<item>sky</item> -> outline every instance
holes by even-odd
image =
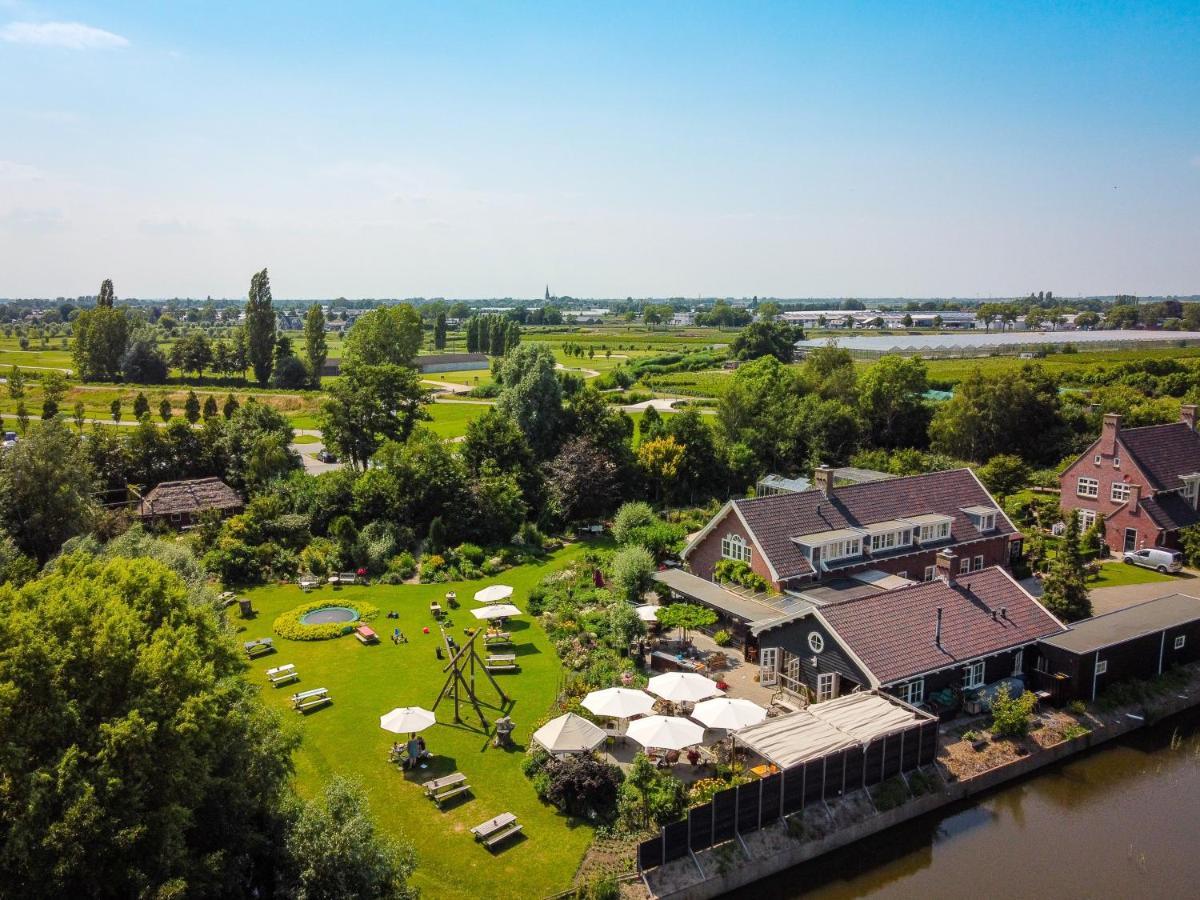
[[[1200,3],[753,2],[525,3],[87,2],[0,0],[0,297],[92,295],[106,276],[128,297],[243,297],[253,271],[269,266],[276,297],[540,297],[544,288],[571,296],[1002,297],[1049,289],[1059,295],[1200,293]]]

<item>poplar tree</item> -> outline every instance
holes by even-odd
[[[276,339],[276,319],[272,304],[272,298],[268,270],[264,268],[252,277],[246,309],[245,325],[248,361],[259,384],[265,387],[271,375]]]
[[[328,349],[325,331],[325,316],[319,304],[313,304],[307,312],[304,325],[305,359],[310,373],[311,381],[314,387],[319,387],[322,370],[326,362]]]
[[[446,313],[440,312],[436,315],[434,330],[434,343],[435,349],[442,350],[446,348],[447,328]]]

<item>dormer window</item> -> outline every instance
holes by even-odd
[[[751,560],[752,550],[741,535],[731,532],[723,537],[721,543],[721,554],[723,558],[744,562],[749,564]]]
[[[891,520],[864,526],[868,536],[868,545],[871,553],[880,553],[899,548],[910,546],[912,542],[913,524],[905,520]]]
[[[938,514],[925,514],[906,518],[906,521],[914,527],[914,538],[922,544],[929,544],[950,538],[953,519],[949,516]]]
[[[998,510],[992,507],[976,506],[963,508],[963,512],[969,516],[976,529],[982,532],[987,532],[995,529]]]
[[[1190,506],[1197,509],[1197,500],[1200,495],[1200,473],[1183,477],[1184,486],[1180,493]]]

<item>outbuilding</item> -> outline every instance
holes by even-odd
[[[1200,598],[1177,593],[1075,623],[1066,632],[1041,639],[1034,683],[1041,689],[1050,691],[1057,703],[1078,699],[1092,701],[1108,687],[1121,681],[1156,677],[1174,666],[1200,660]]]

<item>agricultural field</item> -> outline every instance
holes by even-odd
[[[1175,359],[1200,357],[1200,348],[1180,348],[1101,351],[1049,355],[1042,358],[1030,360],[1012,356],[1001,356],[961,359],[942,359],[926,360],[928,375],[932,381],[950,384],[960,381],[977,368],[986,374],[1015,371],[1027,363],[1038,363],[1050,374],[1067,377],[1085,370],[1116,365],[1120,363],[1150,359]],[[859,361],[855,364],[863,368],[873,365],[871,361]]]
[[[453,724],[453,704],[445,700],[436,711],[439,722],[423,733],[433,757],[427,769],[407,772],[388,761],[388,750],[397,736],[379,729],[379,716],[397,706],[432,707],[446,676],[434,652],[441,639],[428,604],[455,589],[463,608],[449,612],[454,622],[447,630],[461,643],[465,626],[477,624],[468,611],[472,595],[489,581],[467,583],[327,588],[304,594],[294,585],[267,586],[246,592],[258,615],[250,620],[232,619],[239,627],[238,641],[273,636],[279,651],[252,662],[248,678],[262,686],[262,701],[296,723],[304,738],[296,757],[296,783],[303,795],[314,796],[335,773],[360,778],[369,797],[374,819],[384,831],[403,835],[414,843],[421,862],[412,880],[426,895],[447,898],[542,898],[567,888],[593,834],[587,823],[571,821],[540,800],[520,768],[531,732],[548,716],[559,687],[562,665],[538,623],[525,616],[510,621],[521,672],[495,676],[514,701],[509,712],[516,724],[515,750],[494,749],[469,706],[463,706],[463,724]],[[323,641],[290,641],[273,633],[272,623],[278,615],[303,603],[337,599],[366,601],[378,607],[381,615],[372,624],[383,641],[366,647],[350,636]],[[513,602],[523,608],[530,589],[547,572],[581,555],[587,547],[578,543],[550,556],[545,563],[508,570],[495,580],[515,587]],[[517,815],[524,828],[522,835],[493,854],[474,842],[468,829],[506,810]],[[458,771],[467,775],[472,792],[440,810],[425,796],[420,783]],[[292,711],[288,698],[294,691],[326,687],[334,702],[302,718]],[[302,679],[295,687],[272,688],[265,684],[264,669],[288,663],[296,664]],[[498,717],[497,696],[481,675],[475,681],[490,721]],[[394,645],[389,636],[398,626],[409,642]],[[383,618],[390,610],[399,613],[399,619]]]

